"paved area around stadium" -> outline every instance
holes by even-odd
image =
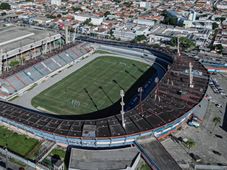
[[[42,91],[50,87],[64,78],[77,70],[81,68],[101,55],[99,54],[94,54],[84,59],[79,62],[74,64],[73,66],[66,69],[52,77],[47,80],[48,81],[43,82],[29,91],[27,91],[21,96],[12,101],[12,103],[20,105],[28,108],[37,110],[31,104],[31,100],[36,96]],[[132,58],[131,53],[127,55],[126,53],[127,51],[126,49],[124,55],[122,55],[120,56],[127,59],[131,59],[149,64],[152,64],[142,58],[139,57],[141,56],[137,54],[136,53],[134,58],[133,56]],[[108,56],[110,54],[104,54]],[[113,54],[110,55],[113,56]],[[116,56],[120,57],[117,55],[116,55]]]
[[[224,118],[227,114],[226,106],[227,98],[222,96],[219,94],[214,94],[212,90],[209,86],[207,93],[208,95],[212,96],[212,100],[209,102],[207,111],[203,121],[201,127],[197,128],[187,126],[184,130],[178,131],[175,135],[176,137],[191,138],[196,142],[196,146],[189,151],[189,152],[193,153],[197,155],[202,158],[202,163],[206,164],[210,163],[211,164],[222,164],[227,165],[227,152],[226,148],[227,144],[227,131],[223,127],[224,122]],[[185,164],[186,163],[195,163],[192,159],[187,153],[188,149],[187,149],[181,144],[175,142],[170,139],[163,141],[162,143],[165,147],[171,154],[176,160],[179,163]],[[222,75],[216,75],[211,77],[217,78],[217,79],[225,91],[227,91],[227,78]],[[214,128],[213,118],[217,116],[221,117],[222,121],[220,125],[218,125]],[[224,107],[220,108],[215,106],[215,102],[220,104]],[[218,151],[222,155],[217,155],[212,151]],[[221,138],[216,136],[220,134]]]

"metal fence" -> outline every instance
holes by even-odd
[[[47,170],[49,169],[45,167],[35,163],[29,160],[22,157],[11,152],[6,149],[0,148],[0,154],[5,155],[7,160],[11,158],[12,158],[21,162],[29,166],[38,170]]]

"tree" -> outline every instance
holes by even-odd
[[[11,6],[7,3],[1,3],[0,5],[0,9],[3,10],[10,10],[11,8]]]
[[[21,63],[17,60],[12,60],[9,64],[10,67],[12,68],[20,64]]]
[[[218,28],[220,26],[215,22],[213,22],[212,25],[212,29],[214,30]]]
[[[186,37],[180,37],[179,39],[180,43],[180,47],[186,49],[194,48],[196,45],[194,42]],[[177,46],[177,40],[178,42],[177,37],[172,37],[172,39],[170,41],[170,45],[173,46]]]
[[[145,35],[138,35],[131,41],[134,43],[136,43],[144,41],[147,39]]]
[[[111,14],[110,11],[106,11],[104,14],[105,18],[106,17]]]
[[[169,11],[164,11],[162,15],[164,16],[164,20],[161,22],[164,24],[170,25],[174,25],[174,26],[178,25],[178,21],[177,17],[173,16],[170,16],[168,12]]]
[[[222,23],[225,19],[225,17],[217,17],[216,16],[215,21],[220,21]]]
[[[110,36],[115,36],[113,35],[114,33],[114,28],[111,28],[109,32]]]
[[[80,11],[84,11],[79,7],[72,7],[73,11],[75,12]]]
[[[133,3],[134,2],[132,2],[127,1],[122,4],[124,5],[129,8]]]
[[[117,4],[121,2],[121,0],[113,0],[113,2],[117,3]]]
[[[50,14],[49,14],[44,15],[48,18],[53,19],[55,19],[57,17]]]
[[[221,118],[219,117],[214,117],[213,120],[212,120],[214,125],[212,130],[211,132],[212,134],[214,130],[217,125],[221,123]]]
[[[223,48],[222,44],[219,44],[215,46],[215,48],[218,53],[222,53],[223,49]]]
[[[61,14],[57,14],[57,18],[61,18],[62,17]]]
[[[186,147],[188,148],[188,153],[190,149],[194,147],[195,147],[196,144],[194,140],[190,138],[189,138],[187,142],[185,142]]]
[[[172,37],[170,41],[170,45],[173,46],[177,46],[177,40],[178,42],[177,37]]]
[[[86,19],[83,23],[85,25],[89,25],[91,22],[91,18]]]
[[[213,12],[216,12],[218,10],[216,6],[213,5]]]

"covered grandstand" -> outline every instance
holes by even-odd
[[[22,66],[24,61],[26,61],[51,51],[61,46],[60,41],[61,43],[61,35],[52,31],[45,30],[41,30],[37,28],[29,27],[4,26],[4,27],[0,25],[0,75],[5,72],[11,69],[10,62],[15,60],[19,61]]]
[[[112,109],[112,113],[106,113],[105,116],[88,117],[68,116],[59,116],[35,111],[5,102],[1,101],[0,104],[1,109],[0,116],[1,121],[28,131],[38,136],[57,142],[71,145],[95,147],[108,147],[132,144],[139,136],[154,135],[158,138],[162,137],[175,129],[188,119],[188,118],[196,109],[206,93],[209,77],[206,69],[198,62],[191,58],[184,56],[173,61],[173,59],[170,55],[148,47],[134,45],[133,48],[145,48],[158,57],[155,61],[157,66],[156,70],[163,70],[158,72],[159,82],[154,83],[155,78],[153,74],[149,76],[145,76],[143,80],[137,87],[141,86],[146,90],[143,94],[143,99],[142,104],[134,106],[128,108],[125,114],[125,129],[122,125],[122,117],[118,109]],[[46,69],[44,65],[48,65],[48,69],[53,69],[58,66],[54,61],[60,62],[60,55],[64,55],[65,60],[71,61],[70,53],[75,56],[75,50],[73,46],[73,49],[68,50],[56,55],[44,63],[39,63],[39,67],[43,68],[42,73],[47,73],[51,70]],[[188,70],[190,61],[193,66],[193,88],[189,88],[189,77]],[[36,72],[35,78],[40,74],[36,70],[38,66],[34,66],[28,70],[23,72],[24,75],[29,72]],[[126,107],[130,105],[131,100],[127,100]],[[138,98],[137,92],[133,95]],[[52,67],[50,63],[54,65]],[[143,109],[141,111],[141,105]],[[130,47],[126,44],[125,46]]]
[[[32,60],[35,62],[32,62],[23,66],[18,67],[17,69],[9,72],[4,77],[0,78],[0,98],[4,98],[3,99],[16,94],[31,87],[32,86],[36,83],[45,79],[49,76],[51,76],[54,74],[58,71],[70,65],[70,63],[76,62],[80,60],[84,55],[88,54],[91,50],[91,48],[87,48],[83,43],[74,43],[73,45],[69,46],[63,50],[63,49],[60,51],[56,51],[42,57],[36,60]]]

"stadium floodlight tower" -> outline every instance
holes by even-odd
[[[70,37],[68,29],[69,23],[67,22],[66,21],[64,26],[65,28],[65,44],[68,44],[70,42],[69,39]]]
[[[140,111],[142,118],[143,116],[143,112],[142,99],[142,95],[143,89],[144,88],[140,87],[139,86],[138,91],[140,99],[139,103],[140,107]]]
[[[189,62],[189,83],[190,81],[189,87],[192,88],[194,87],[193,82],[193,75],[192,70],[193,66],[191,62]]]
[[[124,129],[125,127],[125,120],[124,115],[125,113],[124,108],[125,102],[124,104],[124,99],[125,93],[124,95],[124,90],[120,90],[121,101],[120,105],[121,103],[121,111],[122,121],[122,125]]]
[[[158,86],[159,80],[158,76],[157,78],[156,76],[155,80],[154,80],[157,85],[157,87],[155,93],[155,101],[156,101],[157,97],[159,102],[160,102],[159,89],[159,84]]]
[[[177,36],[177,51],[179,58],[181,54],[180,53],[180,36]]]
[[[2,72],[3,62],[3,51],[4,50],[0,49],[0,76]]]

